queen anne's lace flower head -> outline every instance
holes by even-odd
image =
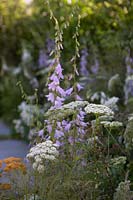
[[[31,194],[26,195],[24,196],[24,200],[40,200],[39,196],[37,195]]]
[[[116,121],[111,122],[107,121],[102,121],[101,123],[104,127],[109,128],[118,128],[123,126],[122,122]]]
[[[84,108],[86,109],[84,109],[87,114],[91,114],[102,115],[114,115],[114,113],[111,109],[104,105],[96,104],[89,104]]]
[[[30,149],[30,152],[27,154],[27,158],[32,162],[32,166],[34,170],[36,170],[40,173],[42,173],[44,170],[44,165],[46,160],[52,161],[56,159],[58,157],[59,153],[57,149],[56,143],[55,145],[51,140],[47,140],[47,141],[40,143]]]

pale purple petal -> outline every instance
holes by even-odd
[[[71,123],[69,123],[65,126],[64,130],[68,132],[69,131],[71,127]]]
[[[55,98],[53,93],[50,93],[47,95],[46,96],[48,100],[49,101],[53,103],[54,103]]]
[[[57,86],[59,83],[59,79],[55,74],[52,74],[51,78],[50,76],[50,80],[52,80]]]
[[[64,77],[62,73],[63,70],[60,64],[61,63],[58,63],[55,69],[55,73],[57,74],[59,78],[63,79]]]
[[[56,130],[55,133],[54,137],[57,139],[59,139],[59,138],[64,136],[64,133],[62,131],[58,130]]]
[[[74,143],[74,138],[71,136],[69,136],[68,141],[72,146]]]
[[[76,94],[75,99],[80,101],[83,100],[78,94],[77,96]]]
[[[43,137],[44,135],[44,130],[42,129],[38,131],[38,133],[39,137]]]
[[[77,82],[77,87],[78,91],[82,90],[84,88],[78,83]]]
[[[54,91],[55,91],[57,86],[54,82],[50,82],[52,83],[48,84],[48,89]]]
[[[62,106],[63,102],[65,99],[58,96],[57,95],[55,102],[55,108],[60,108],[58,107]]]
[[[62,129],[61,122],[57,122],[57,125],[60,130]]]
[[[67,94],[65,95],[69,95],[67,96],[71,95],[72,91],[73,91],[73,87],[72,87],[68,89],[67,89],[65,93]]]
[[[57,85],[56,90],[61,96],[65,97],[66,94],[64,90],[59,86],[58,87]]]
[[[60,141],[56,140],[56,143],[54,144],[57,148],[58,147],[62,146],[62,143]]]
[[[52,131],[52,127],[49,123],[47,126],[47,130],[49,133],[49,135]]]

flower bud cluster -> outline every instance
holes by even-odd
[[[40,173],[42,173],[44,170],[44,165],[46,160],[52,161],[56,159],[58,157],[59,153],[56,146],[51,140],[47,140],[47,141],[40,143],[30,149],[30,151],[27,155],[27,158],[32,162],[32,166],[34,170],[36,170]]]

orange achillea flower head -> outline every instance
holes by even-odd
[[[11,185],[7,183],[0,183],[0,190],[7,190],[11,189]]]
[[[0,169],[2,166],[3,161],[1,159],[0,161]]]
[[[5,162],[7,164],[13,162],[21,162],[23,160],[20,158],[14,157],[10,157],[3,160],[3,162]]]
[[[6,172],[10,172],[12,170],[22,170],[24,173],[26,170],[26,166],[22,163],[22,159],[20,158],[10,157],[3,160],[3,162],[7,164],[6,165],[4,169],[2,169]]]

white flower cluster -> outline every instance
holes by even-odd
[[[72,102],[71,102],[67,104],[65,104],[59,108],[58,108],[55,110],[51,110],[49,109],[45,114],[45,118],[48,118],[50,121],[55,120],[57,121],[58,118],[58,122],[59,121],[68,117],[71,115],[75,115],[77,111],[81,108],[83,108],[88,105],[88,102],[86,101],[74,101]]]
[[[128,121],[132,121],[133,119],[133,114],[130,114],[128,118]]]
[[[99,100],[101,104],[106,106],[113,110],[113,111],[117,111],[118,109],[117,102],[118,104],[119,98],[114,96],[110,98],[103,92],[97,92],[93,94],[90,99],[91,99],[92,102],[96,100]]]
[[[127,158],[124,156],[118,156],[120,157],[113,158],[110,160],[110,164],[115,167],[122,166],[126,164]]]
[[[38,111],[37,106],[33,105],[30,105],[25,102],[23,102],[19,105],[18,109],[19,108],[21,118],[24,123],[28,126],[30,126],[32,124],[33,120],[35,114],[39,112]]]
[[[46,160],[48,160],[52,161],[56,159],[58,157],[59,153],[57,149],[56,143],[55,145],[51,140],[47,140],[47,141],[40,143],[30,149],[30,151],[27,155],[27,158],[32,162],[32,166],[34,170],[36,170],[40,173],[42,173],[44,170],[44,165]]]
[[[106,100],[103,104],[111,109],[115,111],[119,110],[118,109],[117,102],[118,104],[119,98],[117,97],[111,97],[113,98],[108,98],[108,100]]]
[[[113,122],[106,121],[102,121],[100,122],[104,127],[109,128],[118,128],[123,126],[123,123],[118,121],[111,121]]]
[[[27,50],[29,49],[24,48],[22,54],[22,62],[25,62],[31,60],[31,55],[29,51]]]
[[[114,113],[111,109],[104,105],[98,104],[88,104],[85,108],[85,112],[88,114],[104,115],[114,115]]]
[[[26,195],[24,196],[24,200],[40,200],[39,196],[37,195],[31,194]]]
[[[91,96],[90,100],[93,102],[96,100],[100,100],[100,102],[102,105],[104,101],[108,99],[107,98],[106,94],[102,91],[100,92],[96,92]]]
[[[60,106],[62,107],[58,109],[74,109],[81,108],[85,107],[88,103],[87,101],[73,101],[73,102],[66,104],[62,106]]]
[[[18,120],[13,120],[14,126],[15,124],[15,129],[17,133],[22,133],[20,134],[24,135],[24,128],[22,124],[22,122],[19,118]]]
[[[90,145],[94,144],[94,143],[99,141],[99,140],[98,136],[93,136],[95,137],[92,137],[88,139],[87,140],[88,144]]]

